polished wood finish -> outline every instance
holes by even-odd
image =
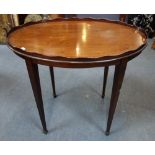
[[[30,60],[26,60],[26,63],[29,76],[31,84],[35,99],[38,110],[40,117],[41,122],[43,127],[43,132],[46,134],[48,131],[46,125],[44,110],[42,96],[40,84],[39,74],[38,69],[38,65],[36,64],[32,64],[34,63]]]
[[[102,94],[102,98],[104,98],[105,94],[106,86],[108,73],[109,67],[107,65],[104,69],[104,73],[103,86]]]
[[[53,92],[53,97],[56,98],[57,97],[55,89],[55,84],[54,71],[53,67],[49,67],[50,71],[51,80]]]
[[[154,41],[152,45],[152,48],[155,49],[155,38]]]
[[[140,31],[136,28],[113,22],[105,21],[104,22],[95,20],[62,20],[63,22],[59,20],[54,20],[56,21],[38,23],[30,25],[28,25],[13,32],[8,36],[8,41],[10,45],[14,48],[21,49],[23,53],[32,54],[36,54],[42,56],[50,57],[69,58],[75,59],[80,58],[92,58],[90,59],[122,55],[125,53],[130,51],[131,53],[146,43],[146,36]]]
[[[104,98],[109,65],[115,65],[115,71],[112,92],[109,111],[107,124],[106,135],[110,134],[110,130],[114,114],[116,107],[120,89],[122,84],[127,62],[139,55],[146,46],[147,42],[147,38],[146,33],[142,30],[130,25],[117,21],[112,21],[100,19],[56,19],[49,21],[44,21],[33,23],[29,23],[19,27],[12,29],[8,34],[8,39],[7,39],[9,48],[15,52],[19,56],[25,59],[27,66],[31,82],[42,123],[45,132],[46,130],[47,132],[42,100],[41,93],[37,64],[46,65],[50,67],[50,71],[53,90],[53,95],[56,96],[54,78],[54,74],[53,67],[76,68],[104,67],[105,67],[103,89],[102,95]]]
[[[127,62],[126,61],[122,61],[117,65],[115,66],[115,70],[113,84],[112,93],[110,102],[110,106],[108,116],[107,126],[105,134],[108,135],[109,135],[112,122],[113,118],[117,103],[121,87],[125,73],[126,68],[127,64]]]

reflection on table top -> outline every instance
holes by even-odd
[[[23,27],[13,32],[9,35],[8,40],[9,44],[14,47],[19,48],[29,53],[35,53],[40,54],[46,56],[57,56],[69,58],[97,58],[107,56],[115,56],[123,54],[126,52],[138,49],[141,46],[146,43],[146,37],[142,32],[135,28],[124,25],[106,21],[102,22],[103,21],[83,20],[77,20],[69,21],[66,20],[62,21],[47,22],[39,23]]]

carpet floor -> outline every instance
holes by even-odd
[[[56,90],[58,97],[54,99],[52,96],[52,89],[48,67],[44,66],[39,66],[40,76],[43,96],[47,127],[50,132],[46,135],[43,134],[41,125],[29,80],[24,60],[17,56],[4,45],[0,45],[0,140],[54,140],[62,141],[60,140],[74,140],[72,141],[85,140],[112,141],[119,140],[155,140],[155,50],[151,50],[152,40],[148,40],[148,45],[141,55],[129,62],[127,68],[125,77],[120,94],[118,104],[111,129],[111,133],[108,137],[104,135],[111,92],[114,67],[110,67],[107,84],[106,95],[105,99],[103,101],[101,95],[103,79],[103,74],[104,68],[76,69],[70,69],[54,68],[55,76]]]

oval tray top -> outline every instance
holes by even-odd
[[[80,60],[81,59],[88,59],[94,60],[98,59],[113,58],[125,55],[129,55],[141,50],[145,47],[147,38],[145,33],[137,28],[133,26],[117,21],[112,21],[100,19],[78,19],[59,19],[55,20],[38,22],[34,23],[29,23],[15,28],[9,32],[8,37],[8,45],[16,52],[30,56],[36,56],[40,58],[44,57],[52,59],[53,58],[58,58],[63,60],[76,59]]]

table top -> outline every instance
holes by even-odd
[[[89,19],[59,19],[57,20],[45,21],[34,23],[29,23],[25,25],[17,27],[11,31],[8,35],[8,43],[10,47],[19,52],[24,53],[28,55],[34,55],[40,57],[46,57],[63,59],[67,58],[68,59],[78,59],[82,58],[91,59],[100,59],[108,57],[108,58],[113,57],[121,56],[122,55],[131,54],[145,46],[147,38],[145,33],[137,28],[118,21],[101,20]]]

